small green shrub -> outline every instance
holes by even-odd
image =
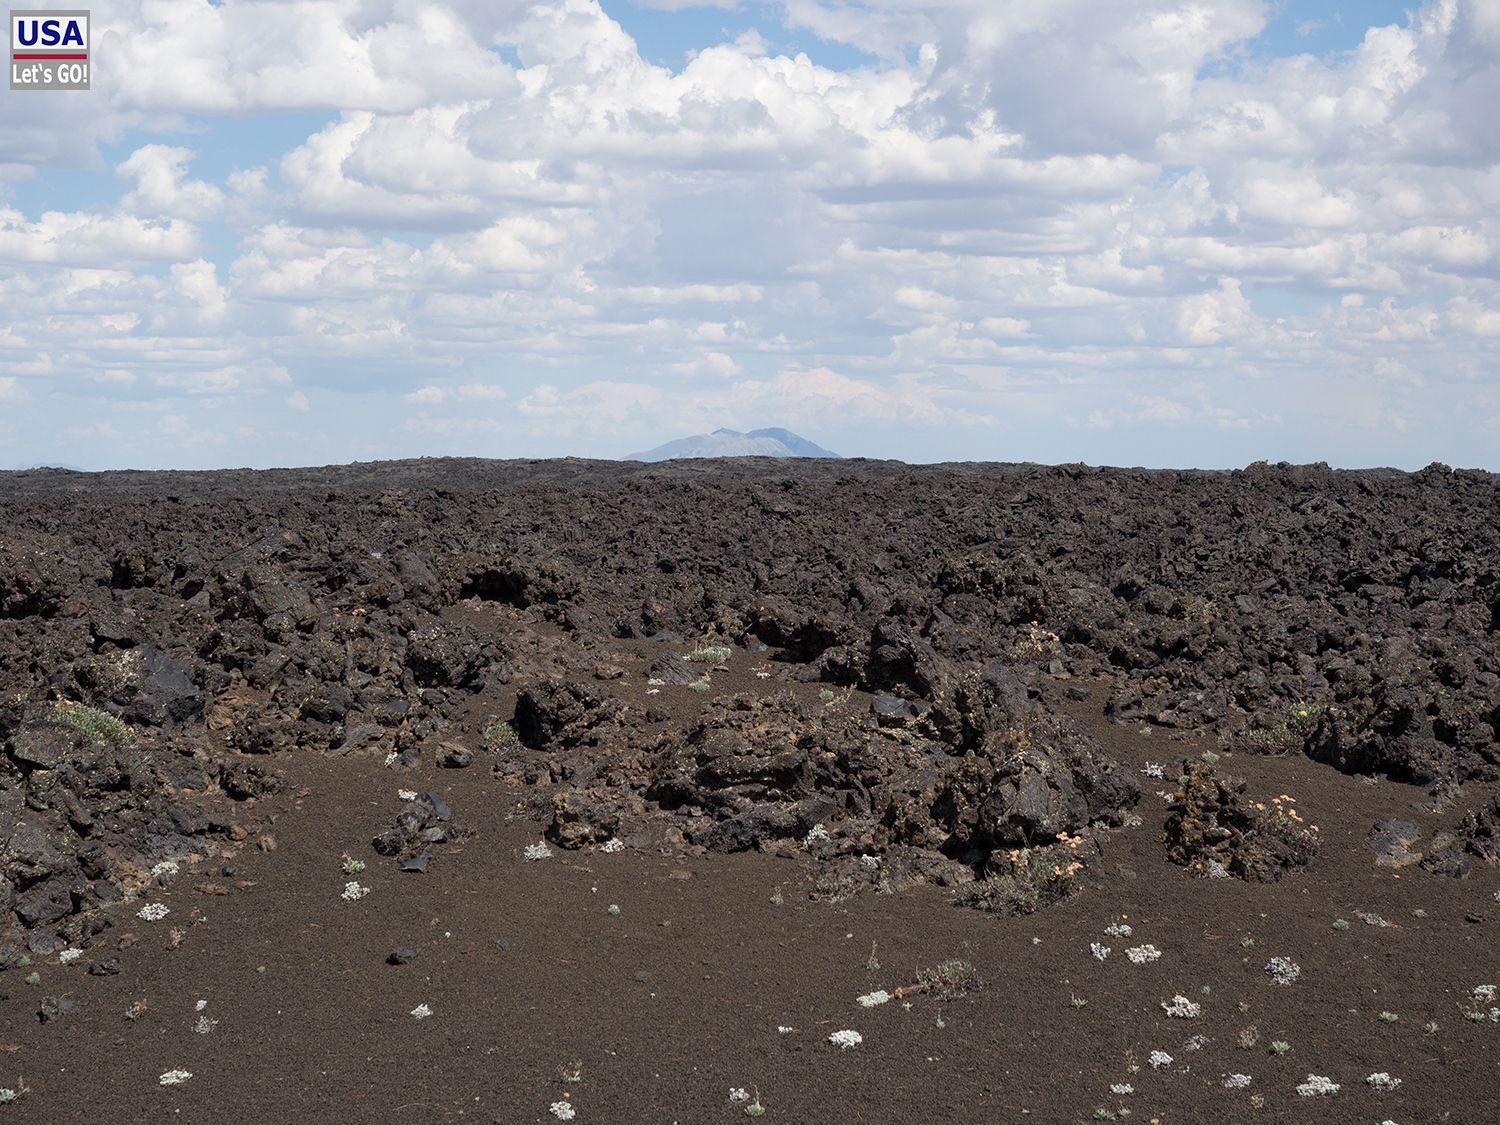
[[[1321,705],[1300,702],[1289,708],[1283,717],[1276,721],[1271,728],[1251,731],[1246,737],[1250,748],[1272,755],[1282,755],[1302,751],[1309,736],[1315,731],[1328,709]]]
[[[482,742],[486,750],[496,752],[509,748],[519,742],[519,736],[510,723],[499,719],[492,719],[484,726],[482,734]]]
[[[1057,845],[1019,849],[1008,853],[1010,869],[994,874],[960,889],[957,897],[960,904],[989,912],[1015,915],[1033,913],[1042,906],[1066,898],[1076,889],[1076,874],[1083,866],[1075,857],[1077,839],[1064,836]]]
[[[127,741],[130,736],[130,730],[115,717],[99,709],[83,705],[64,704],[55,708],[47,720],[53,725],[76,731],[82,734],[91,742],[101,742],[117,744]]]
[[[688,654],[687,659],[691,662],[697,663],[720,664],[728,660],[732,654],[732,649],[727,646],[706,646],[695,650]]]
[[[982,987],[982,981],[973,965],[965,960],[953,958],[944,961],[935,966],[921,969],[917,973],[918,989],[940,1000],[949,1000]]]
[[[700,694],[708,692],[711,686],[709,682],[703,678],[686,685],[688,689]]]

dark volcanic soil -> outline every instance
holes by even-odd
[[[841,462],[617,464],[427,461],[276,473],[0,475],[0,908],[0,1086],[19,1093],[0,1117],[38,1121],[707,1123],[760,1115],[781,1122],[1496,1122],[1500,1114],[1500,812],[1500,488],[1495,477],[1434,466],[1415,475],[1259,465],[1233,474]]]

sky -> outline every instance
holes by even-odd
[[[259,467],[444,455],[617,457],[699,431],[782,425],[847,456],[1228,468],[1260,459],[1417,469],[1429,463],[1500,469],[1500,0],[714,0],[93,0],[91,91],[0,91],[0,468],[57,463],[85,469]]]

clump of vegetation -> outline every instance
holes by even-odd
[[[705,646],[688,653],[687,660],[696,663],[721,664],[728,660],[733,652],[729,646]]]
[[[700,694],[708,692],[711,686],[709,682],[705,679],[700,679],[686,685],[688,689]]]
[[[983,982],[973,964],[963,959],[951,958],[934,965],[917,969],[915,981],[896,988],[888,993],[883,990],[871,995],[872,1003],[882,1003],[890,999],[899,1000],[911,994],[926,994],[940,1001],[950,1001],[982,987]],[[870,963],[875,963],[873,947]],[[939,1018],[939,1027],[944,1026]]]
[[[345,853],[342,858],[341,868],[344,873],[348,875],[354,875],[364,871],[366,867],[365,861],[354,858]]]
[[[1008,867],[961,889],[957,897],[960,904],[989,912],[1015,915],[1032,913],[1041,907],[1068,897],[1077,889],[1077,875],[1084,865],[1076,856],[1081,838],[1061,834],[1057,844],[1011,850],[1002,858]]]
[[[1248,799],[1245,781],[1220,775],[1214,765],[1201,759],[1187,762],[1165,826],[1168,858],[1203,875],[1233,875],[1252,882],[1273,882],[1311,862],[1319,851],[1318,827],[1305,823],[1292,797],[1283,794],[1273,798],[1269,805]]]
[[[973,965],[965,960],[955,958],[942,961],[936,966],[920,969],[917,974],[916,991],[924,992],[941,1000],[950,1000],[982,987],[982,981]],[[913,991],[913,985],[897,991],[898,998],[905,991]]]
[[[1250,732],[1246,737],[1249,748],[1261,752],[1278,756],[1301,751],[1305,748],[1307,741],[1329,710],[1324,706],[1301,701],[1294,705],[1268,729],[1262,728]]]
[[[118,744],[127,741],[131,735],[128,727],[113,716],[99,709],[79,704],[63,704],[55,708],[48,717],[48,723],[81,733],[92,743],[105,743]]]
[[[498,752],[511,747],[519,742],[519,736],[512,725],[508,722],[498,719],[490,719],[482,730],[482,743],[485,749],[491,752]]]

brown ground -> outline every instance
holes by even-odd
[[[1271,886],[1194,878],[1162,857],[1163,783],[1143,778],[1142,825],[1116,833],[1106,856],[1108,880],[1032,917],[1000,918],[954,907],[950,891],[933,887],[831,903],[808,900],[812,862],[756,854],[674,857],[647,845],[614,853],[557,851],[543,863],[522,860],[543,826],[522,811],[528,789],[499,782],[485,768],[389,770],[377,759],[299,755],[282,761],[292,785],[252,811],[274,814],[274,849],[203,862],[148,898],[171,908],[165,921],[142,922],[124,905],[107,943],[124,947],[118,976],[89,976],[97,946],[72,966],[37,957],[38,987],[10,972],[0,1010],[1,1075],[28,1087],[5,1118],[54,1122],[552,1122],[551,1103],[570,1101],[580,1123],[724,1123],[744,1117],[729,1089],[758,1092],[767,1120],[787,1122],[1075,1122],[1105,1110],[1163,1125],[1215,1122],[1487,1123],[1500,1120],[1500,1026],[1465,1019],[1469,990],[1500,978],[1493,868],[1465,882],[1375,866],[1364,840],[1374,820],[1402,814],[1433,828],[1456,817],[1430,811],[1421,789],[1343,775],[1302,757],[1231,756],[1225,763],[1263,798],[1286,792],[1322,834],[1324,852],[1308,871]],[[402,874],[367,845],[398,809],[397,788],[438,789],[473,836],[439,854],[427,875]],[[1209,741],[1109,724],[1098,695],[1072,709],[1111,755],[1134,768],[1198,753]],[[855,996],[908,983],[919,969],[955,956],[973,962],[985,985],[945,1004],[921,995],[865,1010]],[[341,902],[343,853],[366,860],[364,900]],[[1203,1004],[1201,1019],[1167,1019],[1159,1005],[1179,992]],[[1312,1072],[1342,1084],[1338,1097],[1299,1097],[1293,1088]],[[1293,986],[1275,986],[1262,967],[1279,954],[1303,967]],[[704,704],[685,688],[665,686],[657,700],[678,714]],[[78,1001],[72,1015],[39,1024],[37,1008],[50,995]],[[1164,952],[1157,964],[1131,965],[1124,948],[1148,941]],[[1383,1070],[1403,1081],[1393,1093],[1373,1093],[1364,1077]],[[861,1032],[863,1044],[842,1052],[826,1038],[843,1027]],[[716,680],[715,690],[748,690],[757,681],[744,675]],[[421,951],[412,965],[385,963],[395,945]],[[613,687],[623,695],[645,690],[634,670]],[[164,1089],[158,1076],[180,1067],[192,1080]],[[1105,937],[1105,925],[1128,919],[1131,938]],[[1246,1089],[1222,1088],[1229,1072],[1253,1076]],[[1158,1071],[1147,1064],[1153,1049],[1175,1058]],[[219,1021],[208,1035],[193,1031],[200,1014]],[[1095,940],[1113,949],[1103,964],[1089,954]],[[501,700],[476,700],[476,717]]]

